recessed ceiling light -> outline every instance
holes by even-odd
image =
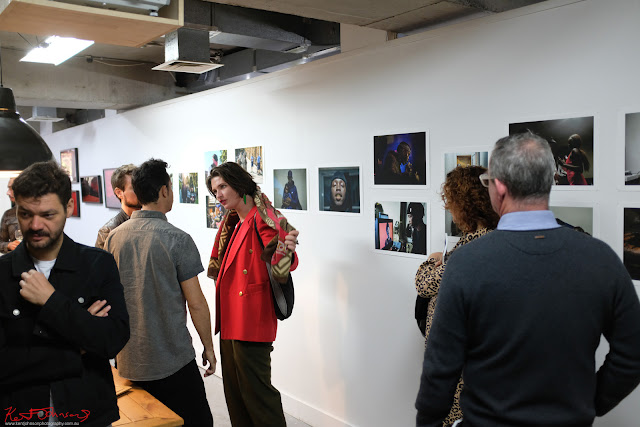
[[[84,40],[72,38],[55,36],[50,36],[45,42],[31,50],[27,55],[20,60],[22,62],[48,63],[56,66],[95,43],[94,41]]]

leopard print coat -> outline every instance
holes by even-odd
[[[482,228],[470,233],[465,233],[455,246],[446,255],[442,264],[436,267],[436,259],[430,258],[421,265],[416,274],[415,281],[416,290],[421,297],[429,299],[426,322],[425,338],[425,352],[427,348],[428,339],[436,307],[438,291],[447,260],[451,253],[459,247],[487,234],[492,230]],[[456,420],[461,419],[463,415],[460,406],[460,397],[463,386],[463,381],[461,377],[455,390],[453,405],[448,416],[443,423],[443,427],[450,427]]]

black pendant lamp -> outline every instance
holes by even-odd
[[[35,162],[52,160],[52,153],[41,136],[25,120],[21,118],[16,108],[15,98],[11,89],[2,86],[2,70],[0,57],[0,176],[14,176]]]

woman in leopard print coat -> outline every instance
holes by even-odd
[[[432,253],[420,267],[415,278],[416,289],[420,297],[429,299],[425,335],[425,351],[428,351],[428,339],[436,307],[438,291],[447,260],[451,253],[461,246],[488,233],[496,227],[499,219],[498,215],[493,211],[487,188],[480,183],[479,176],[487,170],[480,166],[458,167],[448,173],[442,188],[442,197],[445,209],[449,210],[457,227],[464,233],[453,249],[443,256],[441,252]],[[463,385],[462,377],[456,388],[453,405],[448,416],[444,422],[442,427],[448,427],[463,416],[460,406],[460,396]]]

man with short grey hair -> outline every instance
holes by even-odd
[[[121,166],[114,171],[111,177],[111,185],[116,196],[121,202],[121,208],[118,214],[111,219],[100,228],[95,245],[96,248],[104,249],[105,240],[111,231],[129,219],[132,213],[142,208],[133,189],[131,181],[131,176],[136,167],[134,164],[127,164]]]
[[[640,383],[640,303],[632,281],[618,256],[604,242],[558,225],[548,207],[555,166],[547,141],[533,134],[527,133],[500,138],[493,149],[488,172],[480,178],[488,188],[494,210],[501,216],[497,230],[457,250],[450,258],[441,283],[435,315],[424,360],[419,393],[417,399],[417,426],[441,426],[449,411],[460,375],[464,373],[464,387],[461,398],[463,414],[462,426],[522,426],[526,425],[591,426],[596,416],[602,416],[612,409]],[[596,373],[595,352],[603,335],[610,346],[606,360]]]

